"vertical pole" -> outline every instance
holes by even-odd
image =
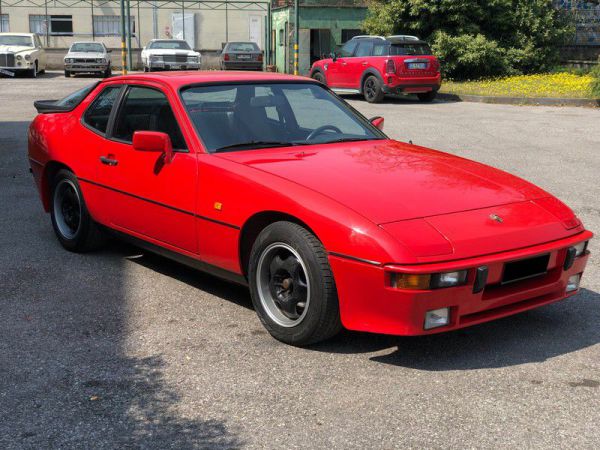
[[[225,1],[225,42],[227,42],[229,41],[228,36],[229,29],[228,18],[228,1],[226,0]]]
[[[4,32],[5,31],[3,27],[2,14],[2,0],[0,0],[0,32]],[[6,31],[8,31],[7,29]]]
[[[49,47],[49,32],[50,26],[48,12],[48,0],[45,0],[44,4],[45,8],[45,15],[46,41],[46,47]]]
[[[132,63],[131,40],[131,34],[132,32],[131,25],[130,0],[126,0],[126,20],[127,26],[126,31],[127,29],[127,68],[130,72],[132,69]]]
[[[136,29],[137,41],[137,45],[138,49],[141,48],[141,43],[140,45],[141,39],[141,25],[140,4],[140,0],[137,0],[137,25]]]
[[[272,63],[271,56],[272,58],[272,53],[276,49],[272,48],[273,44],[272,37],[273,33],[272,32],[271,9],[271,4],[270,0],[267,6],[267,15],[268,33],[267,37],[268,41],[268,46],[269,52],[267,55],[267,65],[271,65]]]
[[[298,71],[299,65],[299,0],[295,0],[295,31],[294,54],[294,75],[299,75],[299,69]]]
[[[182,0],[181,6],[182,24],[182,28],[183,40],[186,40],[185,29],[185,12],[184,1]]]
[[[126,38],[125,15],[125,0],[120,0],[120,6],[121,28],[121,62],[123,76],[127,74],[126,55]]]
[[[153,18],[153,37],[154,39],[158,39],[159,35],[158,34],[158,8],[155,0],[152,7],[153,11],[152,10]]]
[[[91,9],[92,27],[92,40],[95,41],[95,37],[94,22],[94,5],[93,1],[95,0],[90,0]]]

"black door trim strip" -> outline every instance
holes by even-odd
[[[83,178],[78,177],[78,181],[84,182],[90,184],[128,196],[159,206],[184,214],[192,216],[196,218],[214,223],[237,230],[241,230],[241,227],[221,221],[208,217],[199,215],[192,212],[159,202],[124,191],[114,188]]]
[[[368,264],[376,266],[380,266],[383,264],[382,263],[375,261],[365,259],[348,255],[343,254],[335,252],[329,252],[328,251],[329,255],[337,257],[354,261]]]

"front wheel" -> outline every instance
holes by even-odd
[[[372,75],[366,78],[363,84],[363,93],[365,100],[370,103],[377,103],[381,102],[385,98],[385,94],[382,89],[382,83],[376,76]]]
[[[103,77],[106,78],[110,78],[112,76],[112,72],[111,67],[108,67],[103,74]]]
[[[68,78],[71,76],[71,72],[65,69],[64,71],[64,75],[67,79]]]
[[[104,241],[104,235],[99,227],[90,216],[84,201],[77,179],[73,173],[63,168],[56,174],[52,181],[51,202],[51,218],[53,227],[58,240],[65,249],[75,252],[85,252],[99,248]]]
[[[277,222],[268,226],[261,232],[253,246],[250,257],[249,270],[249,281],[252,299],[255,309],[263,325],[273,337],[285,343],[298,346],[311,344],[325,340],[337,334],[342,328],[339,313],[339,306],[335,284],[326,253],[320,241],[309,231],[297,224],[289,222]]]
[[[323,74],[322,73],[317,71],[312,76],[313,79],[321,83],[322,84],[327,85],[326,80]]]
[[[29,76],[32,78],[37,78],[38,74],[38,62],[36,61],[35,60],[33,68],[29,70]]]
[[[429,91],[429,92],[417,94],[418,99],[422,102],[431,102],[435,99],[437,95],[437,91]]]

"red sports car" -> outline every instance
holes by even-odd
[[[83,252],[99,247],[106,230],[134,240],[141,246],[225,278],[248,285],[259,318],[275,339],[302,346],[329,338],[342,328],[399,335],[420,335],[459,329],[561,300],[576,293],[588,258],[587,244],[592,236],[568,207],[548,193],[515,176],[470,160],[386,138],[381,117],[369,121],[320,83],[310,79],[269,73],[196,72],[129,75],[105,80],[58,101],[35,102],[39,113],[29,129],[29,161],[45,210],[50,213],[57,238],[68,251]]]

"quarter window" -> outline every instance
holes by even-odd
[[[130,88],[122,105],[117,119],[112,137],[128,143],[132,143],[133,135],[136,131],[155,131],[165,133],[169,135],[174,150],[186,150],[187,148],[178,124],[165,94],[157,89],[135,86]]]
[[[83,120],[88,126],[101,133],[105,134],[112,109],[121,89],[121,86],[109,86],[102,91],[88,109],[84,115]]]

